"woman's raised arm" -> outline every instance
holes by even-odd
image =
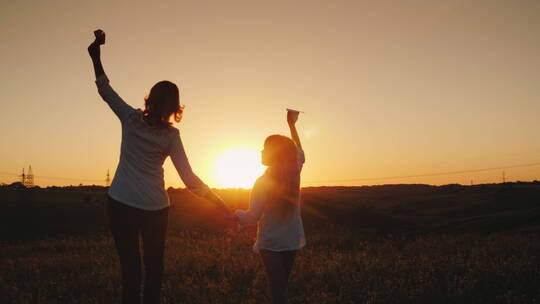
[[[94,32],[95,36],[95,40],[89,45],[88,50],[88,51],[93,63],[95,75],[96,79],[100,76],[105,74],[104,71],[101,61],[100,54],[100,46],[105,43],[105,33],[101,30],[97,30],[95,31]]]
[[[88,48],[88,51],[93,63],[94,70],[96,78],[96,84],[98,88],[98,91],[103,100],[108,104],[113,111],[119,118],[123,122],[130,114],[136,110],[125,102],[114,90],[110,85],[109,80],[105,74],[101,61],[100,54],[100,46],[105,43],[105,33],[101,30],[96,30],[94,33],[96,38],[94,42],[92,42]]]

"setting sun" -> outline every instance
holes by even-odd
[[[254,149],[246,148],[231,148],[218,155],[214,164],[214,179],[219,187],[228,188],[251,188],[256,178],[262,174],[265,168],[261,163],[260,153]]]

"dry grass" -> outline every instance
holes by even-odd
[[[301,252],[297,259],[290,284],[291,303],[538,303],[540,299],[540,238],[536,236],[487,235],[428,236],[411,239],[362,239],[362,237],[344,234],[321,233],[310,237],[308,247]],[[113,303],[119,301],[119,287],[118,266],[112,242],[106,237],[80,239],[76,238],[38,241],[0,248],[0,302],[5,303]],[[250,251],[252,236],[250,231],[236,235],[231,235],[198,231],[187,231],[169,235],[166,254],[166,270],[163,291],[163,303],[267,303],[266,283],[258,256]]]
[[[305,204],[303,212],[308,244],[297,257],[290,283],[290,303],[540,303],[540,257],[539,212],[540,186],[536,184],[529,185],[464,187],[390,186],[355,188],[320,188],[304,189]],[[103,205],[105,193],[101,190],[56,189],[24,193],[0,191],[0,303],[118,303],[120,293],[118,263],[112,241],[108,233]],[[163,303],[268,303],[264,273],[258,256],[251,251],[254,229],[234,234],[223,233],[224,223],[214,208],[184,191],[170,191],[172,204],[166,252]],[[219,192],[233,207],[246,207],[248,191],[228,190]]]

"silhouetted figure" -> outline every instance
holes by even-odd
[[[268,167],[264,174],[257,179],[250,195],[249,211],[236,210],[236,214],[240,224],[249,224],[258,223],[257,238],[253,249],[259,252],[265,268],[273,303],[278,304],[287,303],[288,291],[288,279],[293,266],[297,250],[305,246],[305,240],[300,208],[300,173],[305,159],[295,124],[298,117],[298,112],[288,112],[287,118],[293,140],[287,137],[279,135],[271,135],[265,141],[262,153],[262,164]]]
[[[180,121],[183,109],[179,102],[179,90],[173,82],[161,81],[154,85],[145,101],[144,111],[133,109],[112,89],[104,72],[100,58],[100,45],[105,44],[105,33],[98,29],[95,33],[96,39],[88,48],[94,67],[98,91],[100,95],[120,120],[122,127],[122,136],[120,160],[113,180],[108,192],[109,197],[107,205],[110,227],[115,243],[121,266],[122,284],[122,303],[141,303],[141,262],[139,241],[142,236],[142,248],[145,271],[145,283],[143,297],[143,303],[159,303],[162,280],[164,247],[168,221],[169,199],[164,187],[163,162],[169,156],[186,186],[195,194],[204,197],[218,205],[229,219],[234,219],[234,215],[221,199],[217,196],[193,173],[184,150],[178,129],[172,126],[169,118],[173,117],[176,122]]]

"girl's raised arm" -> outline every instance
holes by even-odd
[[[301,149],[302,148],[298,133],[295,124],[298,118],[299,114],[299,112],[295,111],[288,111],[287,114],[287,121],[290,129],[291,135],[291,137],[296,144],[299,149]]]

